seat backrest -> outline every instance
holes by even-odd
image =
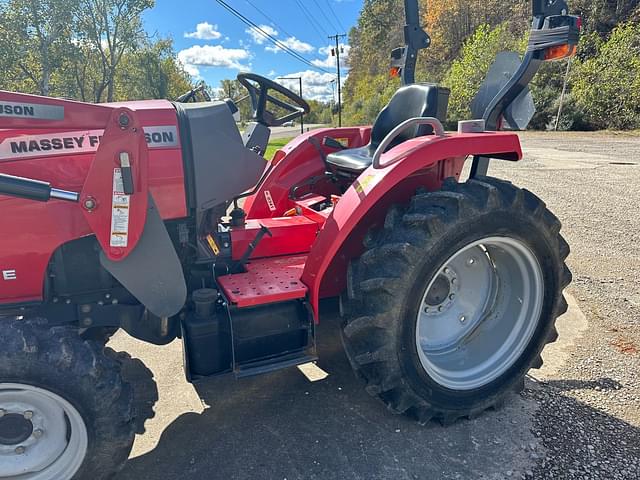
[[[446,119],[449,93],[449,89],[431,84],[411,84],[399,88],[386,106],[377,117],[372,129],[371,136],[370,150],[374,151],[390,131],[406,120],[416,117],[435,117],[443,123]],[[389,149],[405,141],[416,137],[433,133],[433,129],[428,125],[409,127],[393,141]]]

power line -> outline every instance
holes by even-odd
[[[310,24],[316,31],[321,38],[323,35],[328,36],[328,33],[322,26],[319,22],[317,22],[311,13],[301,1],[302,0],[295,0],[301,10],[303,14],[308,20]],[[322,33],[319,31],[322,30]]]
[[[282,32],[289,37],[295,37],[292,35],[288,32],[280,25],[262,10],[258,7],[250,0],[245,0],[246,2],[247,3],[257,11],[264,17],[274,25]]]
[[[330,11],[333,15],[338,23],[339,26],[342,31],[347,31],[347,30],[341,22],[338,15],[337,15],[335,11],[331,5],[329,0],[325,0],[325,2],[327,5]]]
[[[257,32],[272,43],[277,47],[310,67],[325,73],[332,73],[324,69],[315,65],[306,58],[296,52],[279,40],[264,30],[255,23],[229,5],[223,0],[216,0],[219,4],[247,25],[253,28]]]
[[[330,28],[337,30],[339,30],[339,29],[327,15],[324,10],[319,4],[317,0],[313,0],[313,2],[316,6],[326,21]]]

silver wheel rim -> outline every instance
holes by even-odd
[[[482,239],[466,246],[450,257],[430,280],[421,301],[416,324],[416,346],[422,366],[431,378],[445,388],[456,390],[470,390],[485,386],[504,374],[523,354],[538,325],[544,296],[544,282],[541,268],[535,256],[525,244],[513,238],[496,236]]]
[[[4,425],[4,430],[0,430],[0,477],[15,480],[69,480],[78,471],[86,456],[88,445],[88,434],[83,418],[75,407],[66,400],[53,392],[29,385],[10,383],[0,383],[0,426]]]

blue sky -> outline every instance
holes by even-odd
[[[329,34],[346,33],[356,22],[364,0],[224,0],[231,6],[271,35],[309,61],[313,66],[304,64],[273,44],[260,33],[246,25],[214,0],[156,0],[156,6],[146,13],[144,19],[147,30],[163,37],[172,36],[179,58],[194,78],[203,79],[211,86],[218,87],[221,79],[234,78],[239,71],[250,71],[273,78],[281,76],[302,76],[305,97],[328,101],[332,96],[331,80],[335,78],[335,57],[331,57]],[[345,38],[341,43],[344,59],[348,58],[349,47]],[[287,86],[297,88],[297,81],[281,81]]]

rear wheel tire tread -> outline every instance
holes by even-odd
[[[547,329],[540,340],[539,348],[531,358],[528,368],[538,368],[543,365],[540,353],[545,345],[556,340],[555,318],[566,311],[566,302],[561,293],[571,280],[571,274],[564,262],[569,253],[569,245],[560,235],[560,222],[537,196],[506,181],[487,177],[481,177],[462,184],[452,180],[445,181],[441,191],[416,194],[405,208],[394,205],[387,214],[382,228],[370,231],[366,236],[365,247],[370,250],[352,261],[348,270],[350,288],[344,300],[349,305],[345,310],[350,313],[344,322],[343,341],[347,355],[357,375],[367,380],[367,393],[382,400],[392,412],[410,414],[423,424],[434,418],[445,424],[450,424],[462,417],[475,417],[488,408],[498,408],[510,391],[520,392],[524,387],[524,375],[510,380],[502,391],[483,399],[481,403],[470,408],[450,409],[437,407],[426,401],[404,377],[398,351],[400,332],[398,314],[403,307],[399,298],[406,298],[402,294],[413,287],[417,266],[442,235],[467,219],[483,215],[516,213],[531,220],[543,234],[554,257],[553,261],[559,266],[556,299],[548,319]],[[380,276],[381,272],[387,274],[393,270],[394,277]]]

